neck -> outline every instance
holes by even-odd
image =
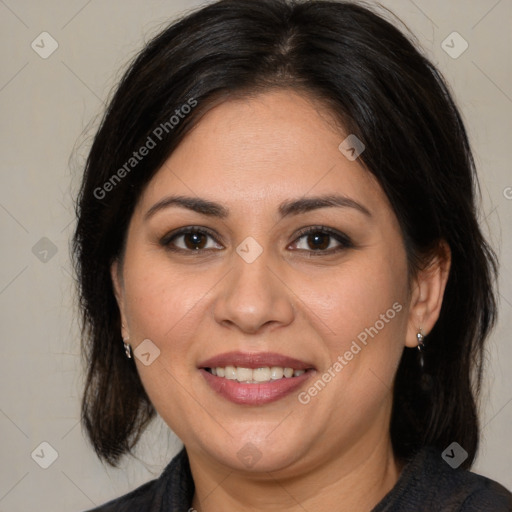
[[[338,452],[305,472],[291,475],[287,469],[263,474],[243,474],[226,468],[220,474],[217,467],[214,471],[203,458],[191,453],[189,457],[196,490],[192,505],[197,512],[230,511],[235,510],[240,512],[280,510],[284,512],[305,512],[303,510],[352,512],[354,510],[369,511],[393,488],[399,477],[403,464],[394,457],[389,436],[375,439],[374,445],[368,444],[368,439],[361,440],[340,456]]]

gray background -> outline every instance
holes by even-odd
[[[1,132],[0,143],[0,228],[2,236],[0,275],[0,299],[2,347],[0,371],[0,512],[83,510],[117,496],[156,476],[181,445],[160,419],[155,422],[139,444],[138,458],[125,459],[120,470],[103,467],[85,440],[79,424],[79,402],[82,380],[74,290],[69,257],[69,241],[74,225],[72,199],[79,183],[81,167],[105,101],[126,63],[149,37],[155,34],[178,13],[195,7],[201,2],[179,0],[153,1],[90,0],[56,1],[0,0],[0,42],[1,46],[0,91]],[[488,373],[482,402],[483,428],[481,451],[474,469],[512,488],[512,451],[509,432],[512,424],[512,343],[512,288],[511,284],[512,220],[511,125],[512,113],[512,0],[388,0],[381,2],[405,21],[429,56],[447,77],[466,122],[483,185],[482,223],[501,259],[501,317],[488,346]],[[470,47],[457,58],[450,57],[441,44],[454,30],[461,34]],[[58,42],[58,49],[45,60],[30,46],[33,40],[41,46],[39,35],[46,30]],[[39,443],[48,442],[59,455],[46,470],[38,465],[51,462],[51,451]],[[453,51],[461,50],[460,41],[448,39]],[[49,51],[49,38],[39,51]]]

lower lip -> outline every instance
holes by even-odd
[[[313,372],[310,370],[297,377],[284,378],[273,381],[256,384],[239,383],[238,381],[215,376],[203,368],[199,370],[212,389],[225,398],[236,404],[253,405],[261,405],[276,401],[290,394],[299,388],[310,377]]]

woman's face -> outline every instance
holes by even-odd
[[[187,447],[189,454],[229,468],[293,473],[351,453],[360,457],[388,439],[393,378],[405,344],[415,345],[405,249],[397,220],[383,191],[372,176],[338,147],[349,134],[338,129],[318,104],[297,93],[280,90],[241,100],[230,100],[210,110],[156,174],[142,196],[130,222],[123,265],[112,269],[125,330],[136,353],[135,362],[144,386],[156,410]],[[198,212],[168,200],[177,196],[218,204]],[[312,198],[338,197],[328,205]],[[297,371],[292,378],[284,367]]]

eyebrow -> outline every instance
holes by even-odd
[[[369,217],[373,216],[367,208],[356,201],[348,197],[339,195],[324,195],[322,196],[306,197],[293,200],[289,200],[281,203],[278,209],[281,218],[289,216],[296,215],[323,208],[332,207],[352,208]],[[203,198],[177,195],[165,197],[152,206],[146,213],[144,217],[146,221],[159,211],[171,207],[180,207],[185,208],[206,216],[224,219],[228,217],[230,213],[229,209],[218,203]]]

